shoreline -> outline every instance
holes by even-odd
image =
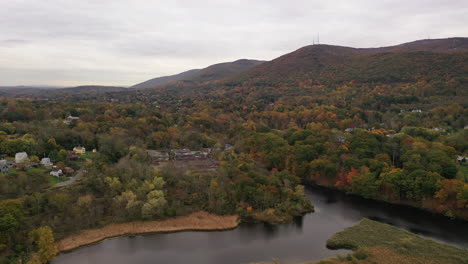
[[[431,208],[425,207],[420,206],[406,202],[400,201],[387,201],[380,199],[370,198],[366,198],[359,194],[342,190],[334,186],[331,186],[319,184],[314,181],[310,180],[303,180],[303,185],[313,187],[318,187],[327,189],[342,193],[348,195],[358,197],[361,199],[378,202],[384,204],[394,206],[399,206],[418,210],[424,212],[432,214],[432,215],[451,219],[455,221],[468,222],[468,218],[462,217],[464,216],[457,215],[450,217],[441,212],[439,212]]]
[[[142,234],[157,233],[165,233],[185,231],[218,231],[234,229],[239,225],[238,215],[228,216],[221,216],[212,214],[205,212],[197,212],[189,215],[157,221],[137,221],[125,223],[110,224],[100,228],[83,230],[76,234],[67,237],[57,242],[56,245],[59,253],[68,252],[81,247],[97,243],[106,239],[121,236]]]

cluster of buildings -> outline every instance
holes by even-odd
[[[220,146],[215,148],[207,148],[197,151],[186,149],[173,149],[165,151],[161,150],[147,150],[147,155],[151,158],[153,162],[158,164],[166,162],[170,162],[177,167],[187,167],[210,168],[218,168],[220,163],[214,159],[213,151],[221,150]],[[233,148],[230,144],[226,144],[224,148],[227,152]]]
[[[25,152],[19,152],[15,154],[14,160],[0,159],[0,172],[5,174],[10,173],[11,168],[21,168],[19,167],[24,166],[23,168],[29,169],[35,167],[43,166],[52,169],[49,174],[53,176],[60,177],[66,174],[74,173],[76,171],[72,168],[68,167],[63,168],[63,170],[54,165],[50,158],[46,157],[42,158],[39,162],[31,162],[27,153]],[[86,153],[86,148],[79,146],[74,148],[73,147],[73,151],[68,152],[68,158],[72,159]]]

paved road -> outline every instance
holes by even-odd
[[[71,177],[68,181],[62,182],[59,183],[54,186],[56,188],[64,187],[74,183],[76,181],[87,171],[84,170],[79,170],[74,177]]]

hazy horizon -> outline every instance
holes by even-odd
[[[320,34],[320,43],[363,48],[389,46],[417,40],[468,36],[468,2],[451,0],[447,1],[379,1],[361,0],[353,3],[343,0],[336,0],[328,2],[297,0],[287,2],[259,0],[255,1],[217,1],[211,0],[194,2],[182,0],[172,2],[135,0],[131,3],[123,0],[86,1],[56,0],[38,2],[30,0],[1,0],[2,8],[0,14],[0,86],[42,85],[66,87],[82,85],[107,85],[130,86],[155,77],[176,74],[190,69],[206,67],[213,64],[243,59],[271,60],[277,57],[317,41],[317,34]]]

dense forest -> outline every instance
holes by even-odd
[[[305,199],[303,184],[320,184],[374,199],[420,207],[452,217],[468,219],[468,54],[463,52],[406,51],[392,52],[352,52],[346,49],[316,45],[303,49],[224,80],[188,86],[180,83],[172,83],[159,89],[95,90],[83,94],[62,92],[49,94],[7,97],[0,99],[0,152],[6,160],[13,159],[16,153],[27,152],[31,163],[47,156],[59,168],[69,167],[86,172],[78,182],[63,188],[54,188],[49,175],[39,168],[29,168],[28,164],[22,164],[6,173],[0,173],[0,263],[11,263],[20,259],[32,263],[46,263],[56,253],[51,242],[83,229],[101,226],[113,222],[160,219],[203,210],[218,214],[238,214],[242,221],[286,222],[313,209],[312,204]],[[154,161],[147,153],[148,149],[162,151],[188,149],[196,151],[209,150],[211,158],[219,162],[219,168],[207,169]],[[79,145],[89,151],[78,157],[71,157],[69,152]]]

